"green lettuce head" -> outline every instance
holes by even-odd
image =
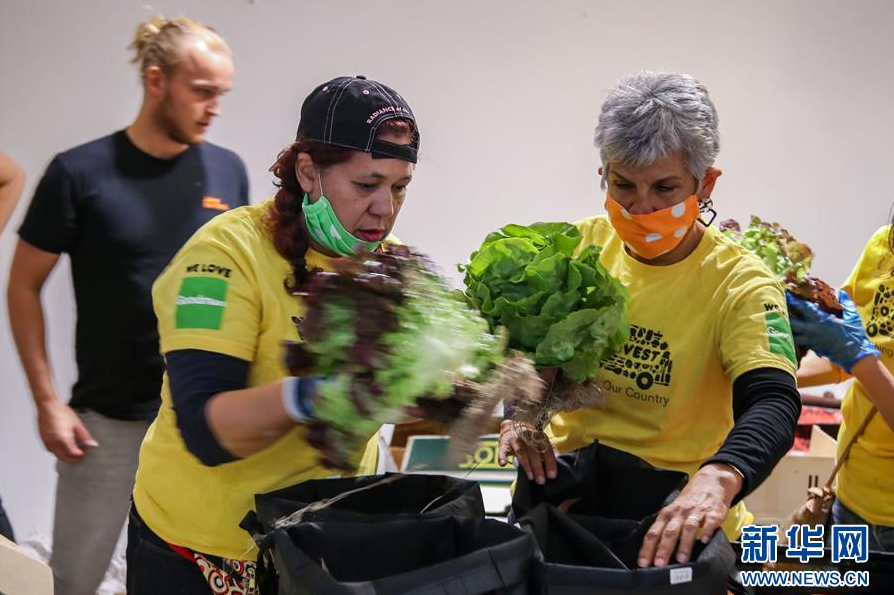
[[[500,325],[508,329],[510,346],[529,356],[538,368],[559,367],[572,381],[583,382],[592,377],[602,361],[623,345],[628,338],[627,307],[629,296],[621,284],[599,262],[600,246],[587,246],[576,252],[582,240],[579,230],[572,223],[548,222],[526,226],[510,224],[488,235],[481,246],[459,270],[464,273],[466,299],[479,310],[493,333]]]

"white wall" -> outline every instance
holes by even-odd
[[[185,14],[213,25],[230,41],[237,65],[235,88],[225,100],[223,117],[214,124],[210,139],[240,152],[249,167],[254,202],[271,194],[269,167],[279,149],[293,139],[301,100],[316,84],[338,75],[364,74],[397,88],[412,105],[422,130],[422,157],[396,234],[432,255],[450,275],[487,232],[505,223],[574,219],[602,211],[592,131],[606,90],[622,75],[641,69],[687,71],[704,81],[720,112],[722,143],[719,165],[725,172],[714,194],[720,217],[747,218],[750,213],[781,221],[816,251],[815,273],[835,284],[846,276],[870,234],[888,220],[894,167],[894,79],[892,75],[894,2],[873,2],[568,2],[370,1],[290,2],[283,0],[155,0],[153,8],[171,16]],[[30,178],[11,228],[20,221],[37,178],[54,153],[123,127],[134,117],[141,97],[137,76],[124,50],[137,23],[150,15],[143,0],[0,1],[0,147],[25,166]],[[50,528],[54,478],[52,462],[37,439],[33,411],[4,314],[0,319],[0,492],[20,536]],[[73,383],[72,344],[73,303],[66,265],[56,272],[45,294],[51,353],[58,385],[63,391]],[[0,239],[0,274],[5,284],[16,234],[9,228]]]

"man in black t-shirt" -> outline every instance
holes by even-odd
[[[158,408],[163,368],[151,298],[151,284],[186,240],[216,214],[248,203],[248,182],[244,165],[235,153],[203,141],[208,126],[219,113],[220,96],[232,86],[233,66],[229,50],[218,34],[193,20],[157,18],[139,27],[132,47],[140,64],[144,91],[143,105],[135,121],[126,129],[56,155],[38,185],[22,226],[10,274],[8,302],[12,330],[37,408],[40,435],[45,447],[59,459],[52,565],[58,595],[93,595],[104,575],[129,507],[140,443]],[[77,309],[75,346],[78,375],[68,405],[58,397],[46,353],[40,291],[62,252],[69,254]]]

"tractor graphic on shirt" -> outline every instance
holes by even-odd
[[[630,325],[630,338],[623,348],[602,363],[601,367],[606,370],[635,381],[636,385],[642,390],[646,390],[655,385],[669,386],[670,382],[673,364],[668,344],[661,332],[636,325]]]

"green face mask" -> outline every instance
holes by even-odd
[[[312,239],[318,244],[342,256],[349,256],[355,254],[355,246],[360,245],[371,251],[376,250],[382,242],[367,242],[357,238],[345,229],[337,217],[327,197],[323,193],[315,203],[311,204],[309,200],[309,195],[305,193],[302,206],[308,231]]]

